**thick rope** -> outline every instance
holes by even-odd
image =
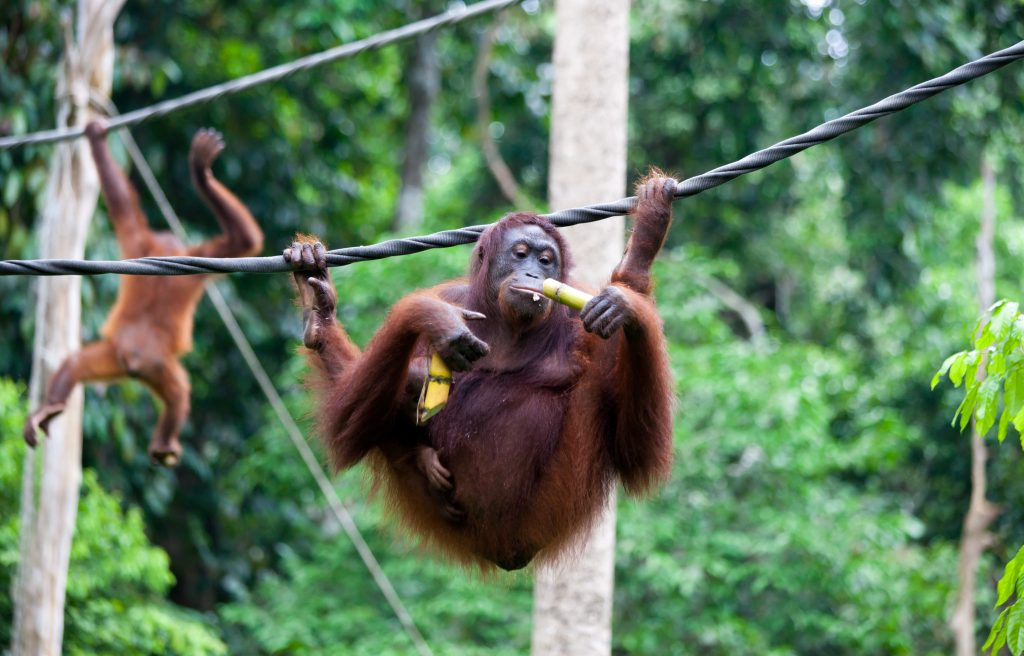
[[[880,118],[897,112],[948,89],[978,78],[1024,57],[1024,40],[1015,45],[959,67],[944,75],[888,97],[874,104],[825,123],[811,130],[708,172],[685,180],[677,185],[676,198],[692,196],[842,135]],[[242,258],[154,257],[117,261],[51,260],[0,261],[0,275],[91,275],[105,273],[148,275],[177,275],[236,272],[251,273],[278,273],[292,271],[291,265],[281,256]],[[328,266],[335,267],[363,261],[411,254],[434,248],[441,248],[474,242],[487,225],[479,225],[417,237],[389,240],[373,245],[342,248],[329,251],[327,258]],[[629,197],[615,202],[565,210],[545,215],[554,224],[562,227],[596,221],[628,213],[635,206],[636,197]]]
[[[346,505],[341,500],[323,468],[302,435],[301,430],[288,410],[237,321],[226,299],[216,284],[211,282],[206,287],[206,292],[257,382],[323,495],[331,512],[348,536],[373,579],[421,656],[432,656],[432,651],[361,533]],[[179,239],[187,241],[186,231],[159,184],[130,131],[126,130],[119,135],[129,155],[168,224]],[[111,115],[116,115],[116,109],[109,103],[106,111]]]
[[[401,41],[407,40],[442,27],[453,25],[483,14],[501,10],[522,0],[486,0],[470,6],[457,5],[442,14],[360,40],[311,55],[252,74],[144,108],[129,112],[111,120],[108,127],[112,130],[133,126],[152,118],[162,116],[188,107],[213,101],[227,95],[234,94],[259,85],[280,80],[293,74]],[[61,128],[24,135],[0,138],[0,151],[28,144],[38,144],[59,142],[81,137],[84,133],[84,128]]]

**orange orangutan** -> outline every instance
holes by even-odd
[[[651,293],[650,267],[669,229],[675,182],[656,173],[639,185],[634,232],[610,283],[577,314],[537,293],[544,278],[570,279],[572,258],[559,231],[543,217],[526,213],[510,214],[482,234],[471,258],[468,276],[401,299],[362,353],[335,318],[337,296],[325,265],[325,249],[318,241],[300,237],[284,254],[294,267],[305,321],[304,340],[317,382],[320,431],[336,469],[367,460],[376,484],[405,527],[429,546],[460,562],[514,571],[537,559],[551,560],[576,541],[599,515],[611,487],[621,480],[629,493],[644,493],[668,475],[672,458],[672,382],[660,320]],[[436,352],[455,373],[447,406],[423,426],[415,421],[417,395],[427,374],[427,353]]]
[[[50,421],[63,411],[75,384],[128,377],[139,378],[164,404],[148,449],[151,461],[171,467],[180,461],[182,449],[178,437],[189,410],[190,379],[178,358],[191,349],[194,313],[209,275],[185,275],[181,276],[123,276],[115,304],[101,331],[102,338],[85,346],[65,360],[50,380],[41,406],[27,419],[23,434],[28,445],[35,446],[39,429],[45,432]],[[188,255],[207,257],[239,257],[257,254],[263,246],[263,233],[245,205],[215,178],[210,167],[225,146],[219,132],[203,128],[194,135],[189,154],[189,166],[193,185],[215,214],[223,232],[195,246],[186,247],[170,232],[152,230],[140,206],[135,189],[114,160],[107,145],[105,126],[92,121],[85,130],[100,179],[102,194],[124,258]]]

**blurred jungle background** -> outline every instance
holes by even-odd
[[[970,436],[949,424],[961,394],[947,383],[930,392],[929,381],[947,354],[965,348],[979,313],[974,262],[982,206],[995,203],[997,297],[1020,300],[1024,252],[1024,68],[1017,64],[833,142],[675,205],[676,222],[657,270],[657,290],[678,386],[675,471],[653,500],[620,499],[613,642],[617,654],[945,654],[953,647],[948,621],[956,599],[958,543],[970,493]],[[326,505],[207,300],[197,314],[195,350],[184,359],[194,384],[183,462],[175,471],[150,467],[145,447],[157,413],[148,391],[135,382],[87,388],[84,435],[85,478],[71,563],[65,653],[406,654],[409,641]],[[331,248],[491,221],[514,207],[546,209],[553,14],[549,3],[529,1],[506,12],[495,30],[490,17],[473,20],[421,42],[383,49],[141,125],[132,131],[194,238],[214,232],[217,224],[190,187],[185,158],[193,131],[210,125],[224,132],[227,146],[214,171],[251,209],[266,233],[265,255],[280,252],[297,230],[322,235]],[[1024,6],[1016,0],[790,0],[752,2],[651,0],[632,5],[629,168],[632,183],[653,163],[683,178],[711,169],[1024,38]],[[443,11],[444,1],[315,0],[299,3],[158,0],[127,3],[117,21],[114,101],[124,112]],[[531,581],[525,574],[484,582],[396,542],[378,505],[368,501],[359,470],[337,477],[336,485],[431,646],[440,654],[519,654],[530,647]],[[18,511],[35,302],[31,278],[1,277],[0,305],[0,645],[10,643],[11,585],[18,559]],[[0,27],[0,132],[21,133],[53,127],[55,71],[62,47],[59,13],[72,3],[3,0]],[[302,333],[288,275],[233,275],[220,282],[254,347],[296,416],[309,411],[297,348]],[[342,322],[364,344],[398,296],[463,272],[469,250],[462,247],[335,269]],[[977,578],[977,633],[983,639],[995,619],[996,579],[1024,539],[1024,464],[1015,434],[1000,446],[990,435],[989,498],[1002,508]],[[51,146],[0,151],[0,258],[25,259],[38,255],[36,226]],[[83,338],[95,337],[117,290],[116,276],[83,279]],[[493,140],[518,186],[518,204],[504,195],[483,157],[482,137]],[[119,252],[101,203],[90,233],[87,257],[113,260]],[[423,199],[399,211],[399,196],[420,189]],[[153,225],[160,213],[134,176]],[[982,184],[983,161],[993,169],[995,185]],[[483,65],[488,104],[473,71]],[[118,138],[110,137],[117,158],[127,161]]]

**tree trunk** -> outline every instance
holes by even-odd
[[[609,0],[598,4],[582,0],[557,0],[556,5],[556,33],[553,58],[554,74],[550,152],[549,198],[552,210],[621,198],[625,193],[628,95],[629,0]],[[611,615],[614,578],[615,498],[612,494],[603,519],[595,527],[582,554],[561,566],[538,571],[535,581],[532,650],[533,655],[608,655],[611,650]],[[624,222],[621,217],[563,231],[578,262],[574,277],[584,284],[597,288],[606,282],[624,250]]]
[[[436,51],[437,31],[427,33],[414,40],[407,76],[410,109],[406,126],[405,149],[401,172],[401,184],[393,226],[397,230],[412,229],[422,224],[424,180],[429,155],[428,142],[430,127],[430,112],[440,86],[440,74]]]
[[[998,509],[986,499],[986,472],[987,448],[972,418],[971,453],[971,496],[969,506],[963,522],[958,569],[959,589],[957,604],[949,622],[954,635],[957,656],[973,656],[977,654],[975,630],[975,584],[978,565],[982,554],[992,541],[992,535],[986,530],[998,514]],[[981,159],[982,203],[979,232],[976,242],[976,271],[980,312],[986,313],[995,301],[995,266],[994,243],[996,215],[995,208],[995,175],[989,159],[984,152]]]
[[[27,656],[55,656],[61,653],[67,573],[81,478],[81,390],[76,390],[62,415],[50,423],[48,436],[26,454],[23,476],[19,570],[14,593],[15,611],[12,653]],[[66,52],[57,75],[57,126],[81,127],[89,120],[89,94],[110,95],[114,54],[112,26],[124,0],[79,0],[76,35],[72,37],[69,19],[65,19]],[[48,176],[40,228],[40,258],[82,258],[88,223],[95,209],[100,188],[86,141],[78,140],[55,145]],[[80,277],[74,276],[38,278],[35,338],[29,402],[34,409],[40,403],[45,384],[62,360],[80,346]],[[36,496],[37,458],[42,470]]]

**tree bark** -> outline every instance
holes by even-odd
[[[12,653],[27,656],[55,656],[61,653],[67,574],[81,479],[81,425],[82,393],[80,389],[72,395],[63,414],[50,424],[48,436],[36,448],[27,450],[23,474],[19,571],[14,590],[15,611]],[[65,19],[66,49],[57,77],[57,126],[81,127],[89,120],[89,94],[110,95],[114,57],[112,24],[125,0],[80,0],[77,7],[76,36],[71,35],[70,19]],[[86,141],[80,139],[55,145],[48,176],[40,230],[40,258],[82,258],[88,223],[95,209],[99,191],[98,179]],[[46,382],[65,357],[80,347],[80,276],[40,277],[37,284],[36,324],[29,403],[34,409],[40,403]],[[41,476],[37,484],[37,459],[41,464]]]
[[[405,148],[401,172],[401,184],[393,226],[395,230],[413,229],[422,223],[425,172],[429,156],[430,113],[440,85],[440,73],[436,51],[437,32],[430,32],[414,39],[407,77],[410,110],[406,125]]]
[[[598,4],[582,0],[557,0],[556,5],[556,33],[553,58],[554,74],[550,152],[549,201],[553,210],[620,198],[625,193],[628,95],[629,0],[609,0]],[[538,570],[535,580],[532,649],[534,656],[561,654],[577,656],[606,655],[611,652],[611,616],[614,581],[615,498],[612,494],[602,520],[595,527],[579,557],[554,568]],[[563,231],[578,262],[575,277],[582,283],[595,288],[605,283],[624,251],[624,219],[616,218]]]
[[[999,512],[997,507],[986,499],[986,472],[987,448],[972,418],[971,451],[971,496],[968,509],[963,522],[958,568],[959,590],[957,603],[949,623],[954,635],[956,656],[973,656],[977,654],[975,630],[975,585],[978,565],[982,554],[992,543],[992,536],[987,529]],[[979,232],[976,242],[976,269],[979,309],[986,314],[995,301],[995,265],[994,242],[996,216],[995,205],[995,174],[989,159],[984,152],[981,159],[982,203]]]

